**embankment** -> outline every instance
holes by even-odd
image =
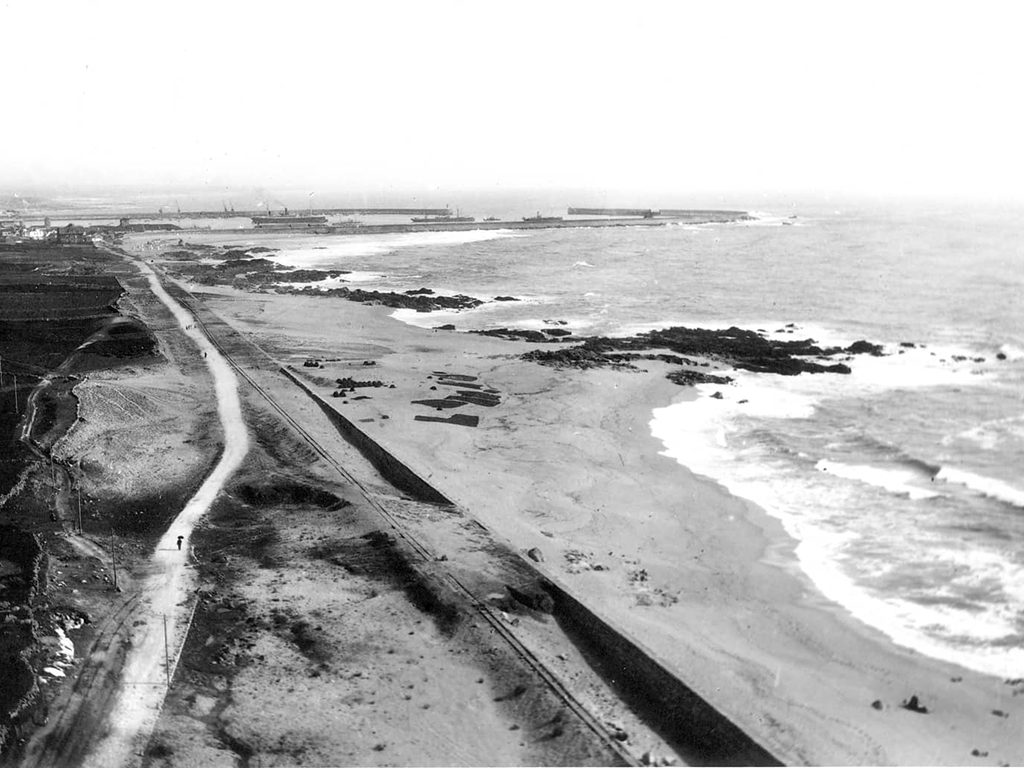
[[[38,592],[46,587],[47,559],[37,535],[4,524],[0,529],[0,582],[3,586],[4,601],[0,602],[0,699],[0,754],[20,735],[22,723],[28,718],[39,692],[35,674],[29,659],[38,640],[38,626],[33,613]]]
[[[781,765],[780,761],[674,675],[649,652],[605,619],[599,616],[546,575],[538,571],[529,560],[522,559],[523,568],[548,590],[554,599],[553,615],[567,635],[578,647],[592,666],[648,725],[668,742],[692,765]],[[327,415],[346,440],[360,450],[389,481],[421,500],[447,504],[452,502],[397,458],[387,449],[338,412],[291,371],[281,367],[282,372],[305,392]]]
[[[650,653],[584,605],[564,588],[542,577],[542,583],[554,600],[553,616],[567,636],[572,639],[592,667],[600,673],[629,707],[640,714],[691,765],[783,765],[780,761],[674,675]]]
[[[286,367],[282,367],[280,371],[298,386],[321,408],[345,439],[365,456],[382,476],[398,488],[408,493],[418,500],[430,503],[452,505],[450,500],[417,475],[402,462],[333,408]]]

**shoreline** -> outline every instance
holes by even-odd
[[[964,762],[973,746],[950,744],[948,716],[936,715],[934,700],[950,697],[973,705],[955,707],[957,720],[975,722],[986,752],[1011,754],[1016,743],[989,709],[1015,709],[1010,688],[991,678],[896,647],[883,634],[861,624],[819,593],[796,565],[795,543],[768,513],[666,458],[647,427],[653,408],[686,393],[660,376],[609,371],[559,372],[517,360],[528,344],[417,329],[386,315],[390,310],[310,297],[247,293],[195,285],[214,310],[296,365],[307,355],[339,360],[314,373],[322,381],[342,371],[366,373],[361,357],[374,357],[373,377],[394,381],[399,392],[372,390],[370,399],[337,404],[343,413],[522,552],[535,547],[546,553],[546,565],[593,607],[628,628],[695,688],[774,752],[805,762]],[[410,396],[427,396],[433,370],[469,373],[503,394],[503,426],[480,429],[414,422]],[[899,702],[915,694],[934,709],[928,718],[899,708]],[[642,501],[645,529],[638,532],[634,507],[639,490],[651,497]],[[553,451],[562,458],[554,471],[537,462]],[[346,327],[343,354],[330,328]],[[756,638],[772,638],[781,648],[763,649]],[[906,716],[920,728],[908,739]],[[930,751],[934,744],[946,744],[943,756]],[[316,329],[300,318],[318,315]],[[568,438],[563,424],[577,428]]]

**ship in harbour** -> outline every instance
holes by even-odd
[[[559,222],[563,221],[563,217],[547,216],[541,216],[539,212],[535,216],[529,217],[523,217],[521,221],[528,223],[544,223]]]
[[[286,207],[282,213],[275,213],[268,210],[267,215],[250,217],[255,226],[294,226],[298,225],[307,226],[326,224],[327,220],[326,216],[311,213],[300,214],[290,213]]]

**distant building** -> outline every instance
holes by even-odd
[[[85,227],[68,223],[69,224],[57,230],[57,241],[64,244],[88,244],[93,242],[93,235],[89,233]]]
[[[24,235],[27,239],[37,241],[53,241],[57,240],[57,232],[55,229],[42,227],[31,227],[26,230]]]

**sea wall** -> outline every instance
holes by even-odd
[[[551,595],[554,601],[553,616],[566,634],[583,653],[591,665],[641,717],[692,765],[782,765],[780,761],[671,672],[648,651],[589,608],[535,567],[528,559],[522,557],[522,565]],[[398,487],[425,501],[450,504],[446,497],[336,410],[289,369],[282,367],[281,371],[317,403],[346,439],[371,461],[383,476]]]
[[[626,704],[635,711],[691,765],[743,765],[776,766],[782,763],[666,668],[653,655],[592,611],[559,585],[541,576],[541,582],[554,599],[552,615],[566,634],[581,651],[590,664],[613,688]]]
[[[295,374],[283,366],[280,371],[296,384],[318,404],[345,439],[364,455],[384,478],[400,489],[424,502],[452,505],[451,501],[425,481],[392,454],[368,436],[311,389]]]

